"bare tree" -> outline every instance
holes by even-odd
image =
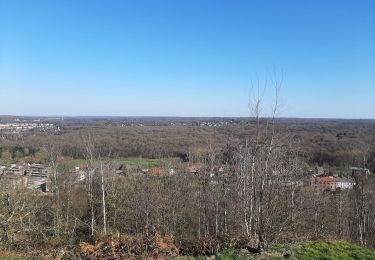
[[[86,177],[87,189],[88,195],[90,208],[91,222],[90,226],[91,232],[91,236],[93,236],[95,231],[95,219],[94,198],[94,184],[95,162],[95,146],[94,141],[91,135],[88,135],[84,140],[85,151],[85,155],[87,162],[87,179]]]

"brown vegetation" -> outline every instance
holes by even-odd
[[[130,128],[122,128],[115,126],[101,126],[90,130],[85,127],[77,129],[67,128],[63,134],[51,137],[40,134],[2,140],[2,159],[25,160],[25,156],[42,161],[53,169],[50,179],[50,192],[44,195],[23,189],[11,190],[0,195],[0,243],[2,247],[27,252],[36,248],[61,248],[80,245],[78,254],[82,254],[89,258],[134,257],[140,255],[157,258],[180,254],[212,254],[227,247],[261,251],[270,244],[276,242],[334,238],[352,241],[371,247],[375,247],[375,180],[373,175],[356,176],[356,186],[350,190],[327,191],[300,185],[309,169],[316,163],[325,164],[343,170],[352,165],[373,167],[374,147],[373,123],[361,122],[354,124],[344,121],[324,122],[297,122],[293,124],[255,117],[255,121],[248,125],[225,126],[218,128],[187,126],[153,126]],[[158,166],[145,175],[134,169],[128,169],[120,174],[115,173],[111,158],[122,158],[130,155],[157,158],[180,156],[180,162],[173,161],[167,166],[176,170],[172,176]],[[57,171],[59,164],[73,158],[79,158],[85,161],[85,178],[79,182],[73,173],[64,173]],[[189,168],[192,164],[200,166],[192,173]]]

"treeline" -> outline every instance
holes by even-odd
[[[26,156],[34,157],[40,150],[41,149],[30,146],[26,147],[22,146],[11,146],[9,147],[0,147],[0,158],[12,160],[15,160],[19,158],[28,157]]]
[[[150,243],[157,236],[171,238],[181,254],[211,254],[227,247],[246,248],[259,252],[275,242],[333,238],[351,241],[370,247],[375,247],[375,181],[372,175],[357,176],[357,185],[351,190],[326,191],[300,185],[306,165],[302,159],[304,151],[300,141],[290,134],[277,133],[274,121],[263,122],[258,118],[253,134],[244,138],[238,145],[217,149],[213,146],[208,146],[204,154],[190,159],[205,165],[197,174],[189,174],[178,168],[173,176],[121,175],[115,174],[106,158],[111,147],[94,134],[86,136],[80,141],[82,157],[86,159],[88,168],[82,181],[77,181],[77,176],[52,171],[50,178],[50,193],[43,195],[19,189],[2,194],[0,208],[0,229],[1,245],[16,248],[22,248],[51,245],[56,246],[75,245],[82,241],[93,241],[109,236],[125,240],[131,237],[138,241],[139,253],[154,250]],[[51,144],[45,149],[52,169],[57,169],[61,151]],[[226,166],[221,170],[217,169],[224,161]]]

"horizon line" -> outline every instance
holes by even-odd
[[[180,119],[187,118],[218,118],[229,119],[233,118],[244,119],[252,119],[256,117],[250,116],[172,116],[168,115],[158,116],[152,115],[154,116],[144,115],[140,116],[128,115],[74,115],[0,115],[0,117],[13,117],[36,118],[55,118],[53,119],[62,118],[60,119],[69,118],[182,118]],[[375,118],[349,118],[341,117],[303,117],[283,116],[278,117],[274,117],[277,119],[296,119],[325,120],[375,120]],[[271,118],[273,117],[267,116],[262,116],[259,118]]]

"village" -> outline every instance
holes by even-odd
[[[43,164],[31,163],[16,161],[8,166],[0,165],[0,180],[2,184],[0,192],[13,188],[19,187],[23,187],[33,191],[50,192],[51,167]],[[369,169],[357,167],[351,167],[345,175],[333,173],[318,165],[314,170],[310,170],[300,178],[286,181],[282,181],[277,178],[278,173],[274,171],[269,182],[277,181],[283,185],[288,186],[307,187],[309,186],[318,189],[335,191],[333,190],[339,190],[352,189],[356,184],[356,177],[358,176],[371,174]],[[209,168],[204,163],[196,163],[186,162],[182,169],[177,170],[172,167],[162,166],[140,167],[128,167],[124,164],[111,166],[110,171],[118,175],[134,175],[132,176],[142,175],[158,177],[168,176],[172,176],[180,174],[189,174],[197,176],[205,174],[210,179],[210,183],[216,183],[218,178],[223,178],[227,183],[234,176],[233,172],[225,165]],[[85,181],[87,175],[90,170],[86,164],[74,167],[68,174],[73,182],[78,183]],[[98,171],[97,166],[93,171]]]
[[[1,184],[0,188],[4,191],[18,187],[24,187],[30,190],[36,190],[44,192],[47,192],[47,179],[49,175],[49,168],[41,164],[34,164],[26,163],[16,162],[8,166],[9,167],[0,165],[0,176]]]
[[[44,132],[49,131],[55,129],[55,125],[50,123],[42,123],[38,122],[18,122],[10,123],[0,124],[0,130],[1,132],[12,133],[14,134],[33,130],[37,130],[41,132]],[[60,129],[57,126],[58,130]]]

